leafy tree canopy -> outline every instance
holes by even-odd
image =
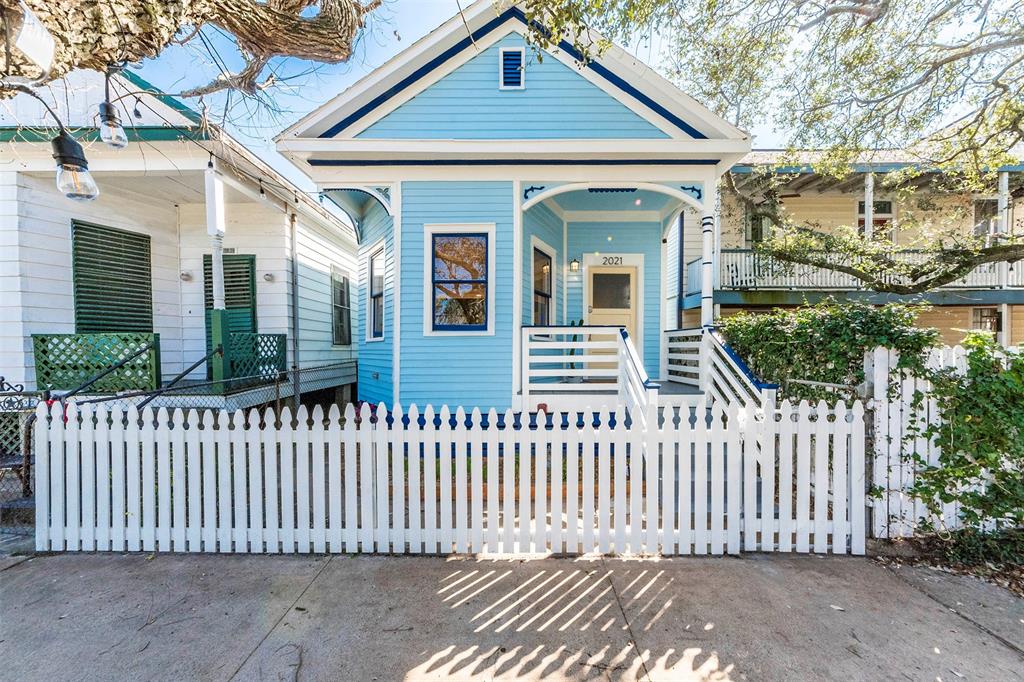
[[[980,264],[1024,258],[1020,235],[966,235],[942,225],[928,225],[913,246],[927,253],[913,264],[897,263],[883,234],[870,241],[856,234],[826,235],[811,225],[795,225],[782,208],[781,193],[791,179],[775,172],[778,167],[812,161],[816,172],[841,180],[852,172],[852,164],[890,160],[895,149],[914,166],[879,179],[880,190],[908,194],[925,184],[919,176],[938,172],[943,190],[995,192],[995,169],[1017,161],[1024,138],[1024,3],[1007,0],[675,0],[525,0],[527,15],[536,22],[531,39],[544,48],[568,39],[589,59],[608,47],[609,41],[630,42],[658,36],[668,44],[665,70],[680,87],[741,128],[769,121],[788,134],[788,151],[742,188],[728,174],[724,180],[747,214],[763,216],[773,224],[775,238],[762,245],[766,253],[785,261],[843,270],[881,292],[916,293],[953,281]]]

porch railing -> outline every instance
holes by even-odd
[[[522,329],[522,367],[521,371],[523,406],[527,410],[536,410],[540,406],[554,407],[593,408],[614,405],[618,397],[618,381],[620,373],[620,326],[529,326]]]
[[[700,360],[703,328],[698,328],[671,330],[664,332],[667,355],[666,360],[666,366],[662,376],[668,381],[696,386],[700,386]]]
[[[641,358],[626,329],[620,327],[618,340],[619,346],[619,361],[618,392],[621,403],[626,409],[632,420],[645,428],[650,420],[656,419],[657,414],[659,385],[649,379]]]
[[[139,355],[101,377],[90,386],[91,391],[99,393],[111,393],[130,390],[153,390],[161,384],[159,334],[149,333],[95,333],[91,334],[33,334],[33,352],[36,374],[36,385],[41,390],[72,390],[135,354]]]
[[[861,281],[849,275],[830,270],[799,264],[786,264],[750,249],[722,249],[719,267],[719,290],[857,290],[865,288]],[[943,287],[981,289],[1002,287],[1001,264],[985,264],[975,269],[965,277]],[[694,259],[687,264],[687,294],[700,292],[700,259]],[[1007,266],[1006,287],[1024,287],[1024,260]],[[903,251],[898,253],[899,258],[909,263],[922,262],[926,257],[923,252]]]
[[[744,362],[724,341],[717,331],[712,327],[707,327],[703,332],[700,364],[702,371],[701,384],[707,394],[714,400],[722,401],[727,405],[737,403],[742,408],[774,409],[778,386],[760,381],[751,371]]]
[[[287,369],[287,338],[285,334],[240,333],[234,332],[229,335],[228,354],[231,378],[259,380],[273,379],[275,375]]]

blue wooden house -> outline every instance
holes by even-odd
[[[696,393],[699,337],[679,336],[680,248],[683,240],[699,239],[707,255],[702,323],[711,323],[712,267],[718,178],[750,150],[750,138],[616,46],[583,66],[569,42],[542,54],[527,43],[524,12],[481,0],[279,135],[276,146],[352,218],[359,240],[358,392],[363,400],[505,409],[566,408],[620,403],[646,393],[678,397]]]

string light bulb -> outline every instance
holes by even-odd
[[[82,147],[63,127],[58,134],[51,142],[53,157],[57,161],[56,182],[57,189],[68,198],[77,201],[90,201],[96,199],[99,195],[99,189],[94,179],[88,169],[88,164]]]
[[[129,141],[118,115],[115,107],[110,100],[110,83],[111,75],[118,69],[112,68],[105,73],[105,100],[99,105],[100,133],[100,139],[109,147],[120,150],[126,148]]]

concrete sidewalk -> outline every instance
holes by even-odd
[[[478,558],[217,556],[65,555],[30,558],[0,571],[0,643],[4,652],[0,678],[15,680],[192,679],[417,680],[421,679],[804,680],[1009,680],[1024,679],[1024,603],[999,588],[971,579],[920,569],[890,569],[866,559],[750,555],[740,558],[636,560],[594,559],[491,560]]]

